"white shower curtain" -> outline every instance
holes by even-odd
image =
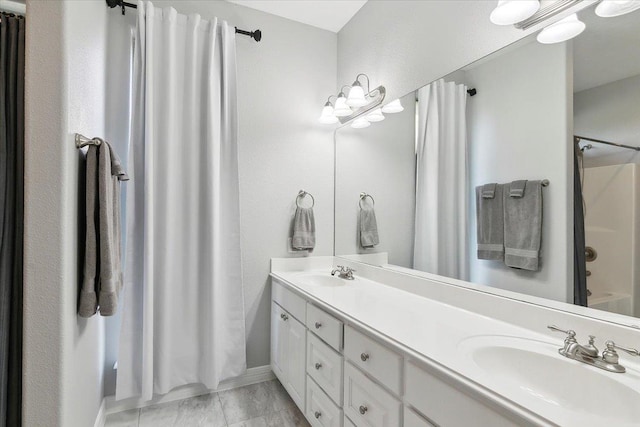
[[[420,270],[458,279],[468,280],[468,241],[467,236],[468,182],[466,127],[466,86],[439,80],[418,90],[418,132],[416,146],[417,164],[414,257],[414,268]]]
[[[138,2],[133,81],[132,124],[128,166],[131,178],[127,195],[124,309],[119,352],[116,398],[140,397],[146,400],[182,385],[196,383],[215,389],[221,380],[240,375],[246,370],[245,329],[240,252],[235,43],[234,29],[216,19],[205,21],[198,15],[180,15],[173,8],[160,9],[147,2]]]

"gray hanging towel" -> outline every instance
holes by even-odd
[[[539,254],[541,243],[543,202],[541,181],[526,181],[521,196],[514,196],[510,194],[519,194],[519,191],[513,192],[511,188],[512,185],[519,189],[521,181],[515,181],[511,184],[507,184],[503,195],[504,205],[504,230],[505,264],[510,267],[533,271],[537,271],[539,267]]]
[[[122,286],[120,200],[120,181],[129,180],[115,152],[107,142],[101,141],[100,146],[90,145],[87,152],[86,177],[86,230],[84,272],[78,314],[83,317],[91,317],[99,309],[101,316],[110,316],[116,314],[118,303],[118,296]]]
[[[502,261],[504,258],[504,227],[503,204],[503,185],[494,183],[476,187],[476,206],[477,228],[477,258],[484,260],[498,260]]]
[[[298,250],[313,250],[316,242],[315,235],[315,224],[313,208],[309,208],[297,207],[294,218],[292,244],[293,249]]]
[[[379,244],[379,238],[376,217],[374,209],[371,207],[361,207],[359,214],[359,225],[360,243],[363,248],[373,248],[374,246]]]

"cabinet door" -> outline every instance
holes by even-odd
[[[271,319],[271,366],[274,373],[279,379],[281,383],[285,384],[287,380],[286,373],[287,365],[286,361],[287,357],[288,343],[287,345],[288,335],[288,325],[283,316],[285,312],[274,302],[272,302]]]
[[[287,327],[287,344],[286,375],[290,388],[291,397],[304,413],[305,407],[306,377],[306,329],[304,325],[290,316],[286,321]]]

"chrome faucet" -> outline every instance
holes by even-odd
[[[615,349],[624,351],[633,356],[640,356],[640,352],[636,349],[620,347],[610,340],[605,343],[606,348],[600,358],[598,349],[594,346],[595,336],[589,334],[589,340],[588,344],[584,345],[579,344],[575,338],[576,334],[574,330],[564,330],[553,325],[547,327],[553,331],[565,333],[567,335],[564,341],[564,346],[558,350],[558,353],[570,359],[591,365],[610,372],[623,373],[627,370],[619,362],[619,357]]]
[[[347,266],[347,267],[342,266],[338,265],[337,269],[333,269],[331,272],[332,277],[333,276],[337,273],[339,273],[339,277],[346,280],[353,280],[356,278],[352,275],[356,270],[353,269]]]

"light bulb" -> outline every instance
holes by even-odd
[[[353,128],[359,129],[369,127],[370,125],[369,121],[367,121],[364,117],[360,117],[355,120],[354,121],[351,125],[352,129]]]
[[[396,99],[384,106],[381,109],[383,113],[395,113],[402,112],[404,109],[399,99]]]
[[[579,20],[576,14],[573,14],[545,28],[538,34],[537,39],[540,43],[547,44],[559,43],[573,38],[583,32],[586,26],[583,22]]]
[[[379,122],[385,119],[385,117],[382,113],[382,109],[378,108],[372,111],[366,115],[366,120],[369,122]]]
[[[499,0],[496,8],[492,12],[490,16],[491,22],[497,25],[512,25],[521,22],[534,15],[540,9],[540,2],[537,0]]]
[[[343,92],[338,95],[336,102],[334,111],[334,115],[338,117],[345,117],[351,115],[353,112],[346,102],[347,100]]]
[[[321,115],[318,119],[319,122],[325,124],[334,124],[338,122],[338,118],[334,115],[334,109],[331,103],[327,102],[323,108]]]
[[[636,0],[603,0],[596,6],[595,12],[598,16],[603,17],[614,17],[626,14],[634,11],[640,8],[640,1]]]
[[[351,88],[347,99],[346,104],[351,107],[361,107],[367,104],[367,102],[364,95],[364,91],[361,86],[359,82],[356,81]]]

